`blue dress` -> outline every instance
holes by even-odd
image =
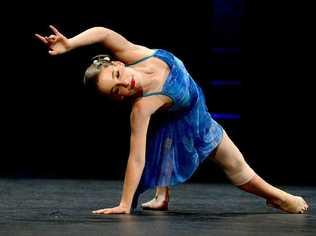
[[[181,60],[171,53],[165,50],[157,49],[153,55],[142,59],[134,63],[138,63],[151,57],[155,57],[162,60],[169,66],[170,72],[166,79],[161,92],[157,93],[144,94],[143,96],[150,96],[160,94],[170,97],[172,101],[172,105],[154,122],[151,121],[148,129],[145,165],[140,182],[134,196],[132,209],[136,209],[139,196],[143,192],[151,188],[166,186],[172,186],[184,182],[190,178],[199,166],[221,142],[223,134],[223,129],[211,116],[207,108],[202,90],[189,74]]]

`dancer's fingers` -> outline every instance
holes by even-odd
[[[92,212],[92,213],[99,214],[106,214],[109,210],[109,208],[104,208],[106,209],[101,209],[93,211]]]
[[[53,26],[53,25],[49,25],[49,28],[58,36],[62,36],[62,34],[57,30],[58,29]]]
[[[55,41],[57,37],[56,35],[50,35],[49,38],[50,40]]]
[[[58,55],[58,52],[54,50],[49,50],[48,53],[53,56]]]
[[[35,34],[36,37],[41,41],[46,44],[48,43],[47,39],[45,37],[38,34]]]

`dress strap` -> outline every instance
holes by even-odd
[[[157,50],[156,51],[155,49],[153,54],[140,59],[135,62],[131,63],[132,64],[128,64],[125,66],[129,66],[137,64],[150,58],[154,56]]]
[[[144,97],[156,95],[164,95],[164,93],[162,92],[154,92],[150,93],[144,94],[141,96]]]

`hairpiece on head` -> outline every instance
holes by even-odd
[[[100,54],[95,56],[91,58],[91,64],[86,70],[83,81],[85,85],[89,84],[88,81],[95,82],[95,80],[91,80],[89,79],[93,78],[99,74],[102,66],[106,66],[113,65],[113,64],[109,55],[104,54]],[[92,84],[91,82],[90,84]]]
[[[95,56],[91,59],[91,60],[94,65],[98,66],[102,65],[107,62],[107,63],[111,63],[111,60],[109,56],[104,54],[99,55]]]

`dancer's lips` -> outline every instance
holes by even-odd
[[[132,77],[131,82],[130,88],[133,89],[135,86],[135,81]]]

